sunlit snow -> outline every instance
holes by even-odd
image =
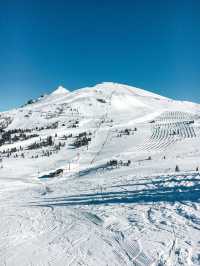
[[[25,266],[108,265],[200,265],[200,177],[199,173],[200,161],[200,105],[194,103],[177,101],[130,86],[108,82],[70,92],[61,86],[56,91],[20,108],[0,113],[1,138],[0,185],[0,265],[13,266]]]

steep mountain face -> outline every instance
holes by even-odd
[[[0,113],[0,151],[1,155],[0,184],[1,210],[0,227],[0,261],[5,265],[38,265],[172,265],[200,265],[200,247],[198,238],[200,227],[200,178],[199,174],[200,160],[200,105],[189,102],[176,101],[147,91],[121,84],[108,82],[70,92],[61,86],[50,94],[33,101],[23,107],[6,112]]]

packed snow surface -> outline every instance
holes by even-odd
[[[20,108],[0,113],[0,151],[1,155],[0,166],[0,266],[23,266],[108,265],[135,265],[139,266],[154,265],[200,265],[200,105],[189,102],[176,101],[147,91],[121,84],[108,82],[70,92],[61,86],[56,91]]]

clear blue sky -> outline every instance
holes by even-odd
[[[1,1],[0,8],[0,110],[6,109],[20,105],[30,98],[34,98],[45,92],[49,92],[59,85],[62,85],[69,89],[73,89],[106,81],[120,82],[143,88],[170,97],[200,102],[200,0],[194,0],[102,0],[7,0]]]

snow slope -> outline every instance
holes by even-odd
[[[147,91],[121,84],[108,82],[70,92],[61,86],[51,94],[40,98],[33,103],[17,109],[0,113],[1,140],[0,149],[2,161],[0,165],[0,209],[1,213],[0,224],[0,265],[12,266],[85,265],[200,265],[200,124],[200,105],[189,102],[176,101]],[[64,170],[62,175],[51,175],[59,169]],[[76,141],[85,139],[79,147],[75,145]],[[51,145],[46,141],[49,136],[53,137]],[[114,165],[108,165],[111,160]]]

